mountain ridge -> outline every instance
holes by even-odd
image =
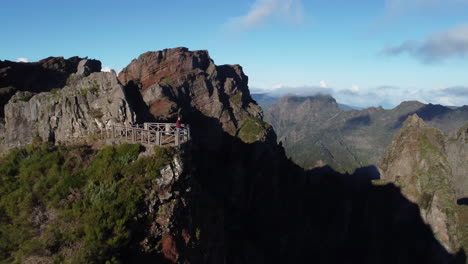
[[[277,143],[275,131],[262,120],[262,111],[251,98],[246,76],[238,66],[217,66],[208,58],[182,48],[148,53],[131,62],[119,80],[115,73],[93,73],[88,76],[76,73],[66,86],[54,91],[26,94],[19,92],[8,103],[8,116],[18,115],[23,118],[8,118],[7,131],[11,134],[20,129],[30,130],[31,142],[21,142],[0,161],[0,234],[0,259],[7,262],[148,263],[304,263],[360,263],[364,264],[419,263],[453,263],[466,260],[463,250],[449,251],[437,240],[431,229],[421,218],[419,207],[403,196],[399,188],[394,185],[374,186],[371,181],[379,176],[379,171],[373,166],[361,168],[353,174],[340,173],[326,166],[305,171],[287,158],[283,147]],[[86,138],[89,142],[70,137],[67,142],[58,142],[59,137],[68,138],[67,128],[73,127],[74,132],[90,132],[95,126],[122,123],[156,121],[173,122],[178,115],[182,115],[182,122],[191,124],[191,141],[177,148],[146,147],[138,144],[92,145],[100,139]],[[325,97],[318,100],[318,109],[330,104],[336,113],[342,112],[332,98]],[[305,118],[328,121],[318,115]],[[383,111],[368,108],[366,114]],[[358,119],[353,124],[366,123],[366,119]],[[35,128],[42,128],[39,135],[35,136]],[[309,99],[307,107],[317,105]],[[8,143],[17,143],[15,138],[9,138]]]
[[[294,99],[296,100],[282,101],[269,107],[265,114],[265,120],[271,124],[277,133],[278,139],[285,147],[287,154],[301,166],[307,168],[313,167],[317,164],[328,164],[337,170],[351,172],[360,167],[378,163],[385,149],[390,143],[392,135],[401,127],[406,118],[415,113],[428,122],[432,126],[442,129],[446,133],[451,134],[468,122],[468,105],[454,109],[438,105],[426,104],[415,101],[407,101],[390,110],[386,110],[381,107],[372,107],[361,110],[342,111],[335,104],[322,101],[314,105],[303,103],[307,100],[312,103],[313,99]],[[343,148],[349,150],[346,154],[340,153]]]

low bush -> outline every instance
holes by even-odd
[[[123,249],[128,245],[134,236],[135,226],[139,223],[138,211],[144,204],[143,196],[146,188],[154,178],[159,176],[160,169],[169,163],[175,151],[169,148],[157,148],[154,155],[138,158],[142,149],[142,145],[124,144],[115,147],[109,146],[97,152],[83,146],[67,147],[59,147],[43,143],[38,143],[25,148],[13,150],[6,155],[0,163],[0,263],[23,263],[29,256],[46,257],[58,263],[119,263]]]

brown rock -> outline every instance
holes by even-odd
[[[160,121],[173,121],[181,113],[183,117],[183,121],[196,126],[200,123],[211,121],[221,126],[223,130],[233,136],[237,135],[246,121],[250,118],[261,120],[263,114],[260,107],[252,100],[248,87],[248,77],[244,74],[241,65],[227,65],[217,66],[209,56],[207,51],[190,51],[186,48],[175,48],[152,52],[148,52],[141,55],[121,71],[118,78],[130,90],[139,90],[143,100],[149,108],[149,112],[154,119]],[[264,138],[263,134],[259,133],[259,139]],[[199,127],[206,127],[206,124]],[[274,133],[271,131],[265,134]]]

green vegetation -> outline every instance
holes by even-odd
[[[384,179],[376,179],[378,180],[373,180],[371,181],[372,185],[377,186],[383,186],[389,184],[389,181]]]
[[[230,99],[231,103],[237,105],[241,105],[242,101],[241,102],[242,97],[242,93],[240,92],[239,92],[234,95],[230,97]]]
[[[80,90],[81,94],[84,94],[82,95],[87,96],[89,89],[87,88],[81,88]]]
[[[270,126],[268,123],[264,122],[260,119],[255,117],[248,117],[244,122],[241,127],[238,135],[244,142],[248,143],[252,143],[256,141],[261,139],[261,138],[264,134],[265,130],[269,128]]]
[[[138,158],[142,149],[141,145],[124,144],[114,147],[108,146],[97,152],[86,146],[58,147],[36,141],[33,145],[11,151],[0,161],[0,263],[23,263],[29,258],[44,258],[55,263],[119,263],[126,246],[135,238],[135,227],[148,220],[137,211],[144,206],[144,197],[145,191],[154,179],[159,176],[160,169],[169,163],[175,152],[169,148],[155,148],[155,155]]]
[[[21,93],[18,97],[17,99],[24,102],[28,102],[34,95],[34,94],[27,92],[23,92],[25,93]]]
[[[66,86],[69,86],[76,82],[79,78],[79,76],[75,74],[73,74],[69,76],[66,81]]]
[[[94,81],[90,82],[89,92],[91,92],[93,94],[98,94],[99,89],[100,87],[96,80],[92,80]]]
[[[80,91],[84,96],[87,96],[88,93],[90,93],[94,95],[98,95],[99,94],[99,90],[100,86],[96,80],[91,81],[93,82],[89,81],[88,82],[89,87],[85,88],[81,88]]]

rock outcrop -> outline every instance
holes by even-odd
[[[201,122],[208,122],[208,118],[214,123],[221,126],[224,131],[231,135],[238,135],[249,143],[272,135],[272,131],[262,120],[262,109],[252,100],[248,87],[248,77],[244,74],[241,65],[227,65],[217,66],[209,56],[207,51],[190,51],[186,48],[176,48],[159,51],[143,53],[119,73],[119,80],[126,86],[127,90],[139,90],[142,100],[148,107],[150,118],[157,120],[174,120],[178,115],[182,115],[182,120],[196,126]]]
[[[32,142],[33,138],[37,136],[46,141],[59,142],[63,143],[73,141],[78,137],[84,137],[97,132],[108,125],[115,124],[133,123],[136,117],[129,105],[123,88],[118,81],[115,72],[106,73],[102,72],[86,76],[86,62],[79,71],[84,74],[75,74],[70,77],[67,85],[63,88],[37,94],[29,92],[18,92],[5,107],[5,143],[8,148],[23,146]]]
[[[27,91],[35,93],[52,91],[52,89],[61,88],[65,86],[67,80],[71,74],[77,73],[87,75],[94,72],[99,72],[101,69],[101,63],[100,61],[76,57],[72,57],[68,59],[61,57],[50,57],[37,62],[29,63],[6,61],[0,61],[0,118],[4,118],[4,106],[17,91]]]
[[[447,155],[446,139],[441,131],[427,126],[425,122],[415,114],[408,118],[399,132],[394,137],[392,143],[387,150],[381,163],[382,179],[394,183],[402,189],[402,193],[411,201],[419,205],[423,219],[431,226],[435,235],[448,251],[453,252],[459,249],[458,224],[456,208],[456,193],[452,185],[453,169]]]

